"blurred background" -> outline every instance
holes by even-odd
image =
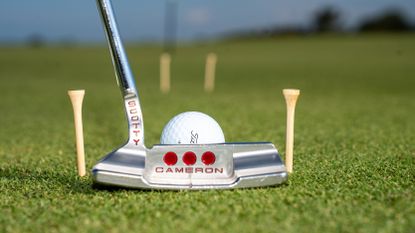
[[[222,127],[227,142],[244,141],[272,141],[284,157],[285,145],[285,103],[281,91],[285,87],[302,89],[296,109],[295,172],[289,179],[289,184],[280,188],[258,189],[223,192],[105,192],[92,189],[91,179],[77,179],[75,169],[75,153],[72,109],[67,94],[67,89],[86,89],[83,111],[86,157],[88,170],[103,156],[126,141],[128,131],[120,94],[114,78],[114,72],[95,0],[0,0],[0,232],[267,232],[277,229],[286,232],[414,232],[415,226],[415,100],[415,0],[182,0],[112,0],[120,29],[140,94],[146,132],[146,146],[158,144],[163,127],[173,116],[186,111],[200,111],[214,117]],[[160,55],[166,51],[171,53],[171,91],[164,94],[160,91]],[[205,61],[209,53],[217,54],[216,82],[214,92],[204,92]]]
[[[127,51],[139,89],[143,94],[141,100],[144,106],[160,104],[160,108],[144,108],[144,113],[155,117],[157,121],[147,121],[148,142],[157,143],[163,126],[171,117],[180,112],[191,110],[204,111],[213,115],[221,122],[226,122],[235,112],[240,112],[241,124],[248,121],[241,116],[269,122],[270,126],[262,125],[264,133],[268,128],[276,128],[276,122],[268,120],[279,114],[278,119],[283,119],[283,108],[271,108],[281,97],[280,89],[295,86],[310,95],[307,112],[319,112],[317,106],[322,103],[327,112],[327,97],[331,95],[332,111],[338,111],[338,103],[345,103],[346,99],[354,105],[371,96],[376,103],[385,94],[383,101],[389,100],[389,95],[397,96],[412,95],[415,48],[415,0],[378,0],[374,1],[342,0],[299,0],[295,1],[269,0],[186,1],[176,0],[143,1],[135,0],[112,0],[121,34],[127,45]],[[114,138],[123,138],[124,132],[118,125],[124,118],[113,76],[113,69],[95,0],[75,0],[67,1],[45,0],[0,1],[0,110],[3,114],[0,119],[3,124],[16,125],[7,121],[18,122],[27,120],[17,118],[18,102],[22,112],[31,110],[36,114],[41,104],[47,113],[54,107],[56,111],[65,110],[58,118],[52,110],[49,121],[44,115],[40,120],[51,125],[51,119],[56,120],[70,117],[67,101],[66,90],[73,88],[87,89],[91,99],[86,104],[89,111],[89,125],[108,121],[112,117],[114,126],[107,129],[109,135],[119,132]],[[159,82],[160,56],[164,51],[173,54],[171,69],[172,85],[170,95],[160,95]],[[218,61],[214,95],[202,95],[206,54],[217,53]],[[239,132],[240,125],[224,124],[228,140],[262,140],[265,136],[247,131]],[[242,101],[257,106],[260,116],[232,103]],[[113,116],[102,113],[103,103],[115,110]],[[279,139],[283,133],[280,127],[280,137],[274,131],[264,138]],[[16,99],[15,94],[17,90],[25,94]],[[225,106],[230,112],[225,112],[219,106]]]
[[[378,0],[374,1],[310,0],[287,1],[279,0],[265,0],[251,1],[247,0],[209,1],[195,0],[191,1],[171,0],[149,1],[127,0],[120,1],[114,0],[113,4],[117,14],[119,23],[124,40],[128,42],[153,43],[163,43],[166,49],[172,46],[177,42],[186,42],[263,37],[294,36],[305,36],[317,33],[355,34],[365,32],[384,31],[402,32],[415,30],[415,2],[411,0]],[[78,45],[104,42],[101,23],[95,5],[95,1],[76,0],[68,1],[44,0],[31,1],[27,0],[0,1],[0,43],[4,46],[14,46],[18,45],[41,46],[49,44]]]

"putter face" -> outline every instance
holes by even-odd
[[[126,115],[129,126],[129,139],[125,145],[109,154],[96,164],[92,170],[94,182],[106,185],[148,189],[223,189],[268,186],[280,184],[286,181],[288,177],[285,167],[281,160],[277,150],[272,143],[259,142],[255,143],[192,144],[170,145],[155,145],[150,149],[146,148],[144,142],[144,130],[142,113],[137,92],[132,74],[129,67],[128,62],[117,28],[111,5],[110,0],[97,0],[98,8],[101,15],[108,41],[117,78],[123,96]]]

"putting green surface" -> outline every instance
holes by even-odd
[[[415,35],[378,35],[353,37],[317,37],[181,46],[172,60],[172,92],[166,95],[159,94],[159,62],[160,48],[150,46],[128,47],[130,62],[136,77],[143,109],[147,147],[158,143],[163,126],[177,113],[192,110],[204,112],[214,117],[222,127],[227,141],[272,141],[284,157],[285,146],[285,103],[280,90],[291,87],[302,89],[296,112],[294,171],[286,185],[265,188],[221,191],[173,191],[99,190],[92,188],[91,175],[81,179],[76,175],[73,118],[66,90],[71,89],[86,89],[84,104],[84,126],[87,166],[88,170],[103,156],[126,141],[127,130],[120,93],[115,83],[114,74],[107,47],[55,48],[0,48],[0,232],[334,232],[414,232],[415,225]],[[218,54],[217,80],[215,91],[211,94],[203,93],[204,60],[207,53],[213,51]]]

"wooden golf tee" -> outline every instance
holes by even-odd
[[[160,58],[160,89],[162,93],[168,93],[170,90],[170,68],[171,58],[169,54],[167,53],[163,53]]]
[[[206,92],[211,92],[214,90],[215,82],[215,71],[216,67],[217,57],[215,53],[209,53],[207,56],[206,60],[205,71],[205,81],[204,88]]]
[[[284,97],[285,97],[287,109],[287,115],[286,136],[286,147],[285,160],[285,164],[287,171],[287,172],[292,173],[293,171],[293,159],[294,137],[294,126],[295,108],[298,97],[300,94],[300,90],[294,89],[284,89],[283,92]]]
[[[85,163],[84,146],[83,132],[82,115],[82,105],[85,92],[84,90],[69,90],[68,93],[69,96],[72,104],[74,115],[75,130],[76,138],[77,160],[78,175],[82,177],[86,175]]]

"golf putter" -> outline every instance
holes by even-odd
[[[288,177],[286,169],[276,149],[272,143],[263,142],[247,143],[193,144],[165,145],[155,145],[151,148],[146,148],[144,141],[144,130],[142,113],[137,90],[119,34],[110,0],[97,0],[98,8],[102,18],[118,83],[122,93],[129,130],[129,138],[126,144],[110,153],[98,162],[92,169],[93,178],[94,182],[101,185],[118,186],[131,188],[152,189],[225,189],[255,187],[276,185],[285,182]]]

